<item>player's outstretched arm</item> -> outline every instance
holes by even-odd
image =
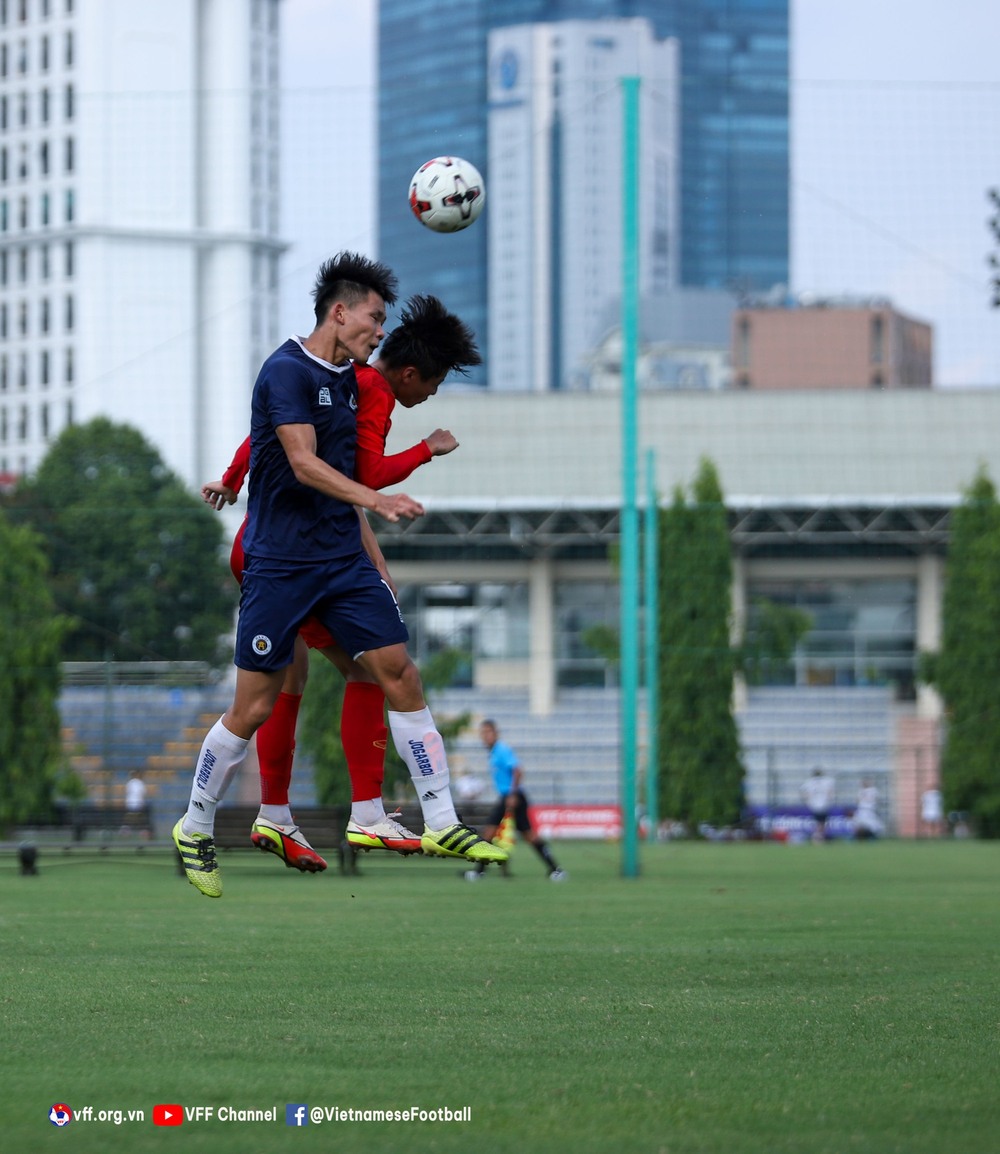
[[[330,497],[374,512],[390,522],[396,522],[402,518],[413,519],[423,514],[424,508],[406,494],[385,495],[358,483],[332,467],[316,455],[315,428],[310,424],[285,424],[277,427],[276,431],[297,481]]]

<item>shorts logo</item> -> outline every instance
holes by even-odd
[[[272,649],[272,643],[270,638],[265,635],[259,634],[253,638],[252,647],[256,655],[264,656],[270,653]]]
[[[321,405],[332,406],[332,400],[329,388],[324,386],[320,388],[318,396],[318,404]]]

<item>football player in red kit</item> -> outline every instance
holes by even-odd
[[[297,717],[308,672],[308,648],[317,649],[339,669],[346,681],[341,722],[341,737],[351,779],[352,811],[346,834],[350,844],[361,849],[383,848],[406,854],[421,851],[421,836],[404,828],[383,806],[382,787],[388,732],[385,723],[385,696],[378,684],[318,620],[310,618],[301,627],[292,665],[288,667],[282,689],[268,720],[256,731],[261,784],[261,809],[250,836],[255,845],[280,857],[290,866],[311,872],[327,867],[294,824],[288,801]],[[470,329],[433,297],[415,296],[409,300],[398,327],[386,338],[373,364],[354,366],[358,384],[357,437],[354,478],[374,490],[402,482],[419,466],[456,449],[458,443],[450,432],[439,428],[405,451],[386,456],[385,449],[395,404],[411,408],[433,396],[449,370],[462,372],[481,361]],[[202,486],[203,499],[217,509],[236,500],[250,466],[250,441],[247,437],[220,481]],[[364,516],[359,511],[365,548],[391,588],[385,561]],[[232,546],[231,565],[238,582],[243,577],[243,524]]]

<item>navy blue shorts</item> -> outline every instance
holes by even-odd
[[[302,623],[310,616],[316,617],[333,635],[350,656],[408,641],[409,635],[394,595],[366,554],[360,553],[346,557],[300,565],[246,557],[241,593],[234,662],[237,667],[250,671],[270,672],[287,667],[293,659],[295,637]]]

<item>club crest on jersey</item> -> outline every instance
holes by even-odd
[[[255,653],[262,656],[269,654],[272,649],[272,643],[270,638],[265,635],[260,634],[253,637],[252,646]]]
[[[322,405],[331,406],[332,404],[330,389],[325,386],[320,389],[318,397],[318,404]]]
[[[358,408],[358,403],[357,399],[353,394],[349,398],[349,406],[351,410],[356,412]]]

